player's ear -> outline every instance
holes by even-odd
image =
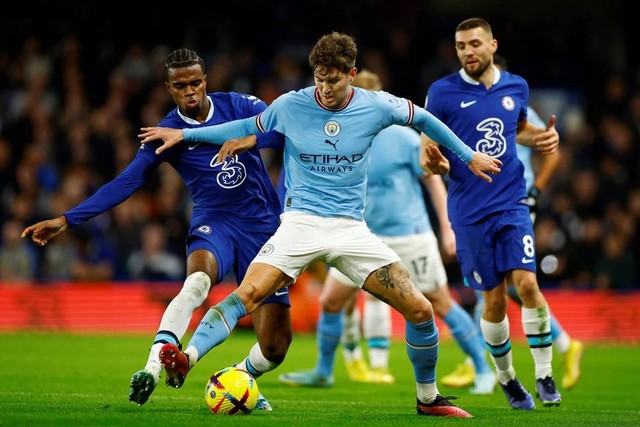
[[[357,67],[354,67],[350,70],[349,75],[349,80],[351,84],[355,78],[355,77],[357,74]]]
[[[498,46],[498,41],[495,39],[494,38],[491,42],[490,49],[492,54],[495,54],[497,50]]]

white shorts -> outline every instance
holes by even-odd
[[[331,266],[337,268],[350,278],[360,288],[371,272],[394,262],[400,261],[400,257],[384,242],[370,231],[365,222],[347,218],[326,218],[297,211],[290,211],[281,214],[281,224],[276,232],[265,244],[252,262],[264,263],[276,267],[295,280],[306,266],[316,261],[322,261]]]
[[[434,232],[431,232],[409,236],[391,237],[381,236],[381,239],[387,243],[399,256],[409,271],[412,280],[418,289],[423,293],[432,292],[442,286],[446,285],[448,280],[439,249],[438,242]],[[334,278],[350,286],[356,286],[351,280],[335,268],[331,268],[328,273]]]

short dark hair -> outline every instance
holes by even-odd
[[[354,68],[358,50],[354,39],[350,36],[346,34],[337,32],[332,32],[321,37],[312,49],[309,55],[309,64],[314,72],[317,70],[324,74],[332,69],[336,69],[341,72],[348,73]]]
[[[168,71],[171,69],[189,67],[195,65],[200,65],[204,73],[205,67],[203,59],[194,51],[186,48],[181,48],[173,51],[168,55],[165,63],[164,70],[165,79],[168,80]]]
[[[485,30],[489,34],[492,39],[493,37],[492,30],[490,24],[485,20],[481,18],[473,17],[475,18],[470,18],[465,20],[458,24],[455,32],[464,31],[476,28],[481,28]]]

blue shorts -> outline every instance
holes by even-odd
[[[218,276],[215,281],[216,285],[233,269],[238,284],[242,283],[248,267],[264,244],[275,232],[277,228],[263,226],[248,230],[220,220],[220,218],[210,219],[201,217],[193,218],[187,239],[187,256],[196,250],[201,249],[211,252],[217,260],[218,266]],[[290,307],[288,288],[283,288],[266,299],[262,304],[273,303],[279,303]]]
[[[536,272],[536,263],[535,240],[532,223],[528,207],[523,205],[522,208],[494,213],[477,223],[469,225],[458,225],[453,227],[456,236],[457,256],[465,284],[477,290],[491,290],[503,282],[507,272],[517,269],[522,269]]]

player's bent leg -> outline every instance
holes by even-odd
[[[267,303],[260,306],[251,314],[258,341],[252,348],[248,356],[241,362],[240,367],[248,372],[256,379],[265,373],[273,370],[281,364],[285,357],[292,339],[292,331],[289,305],[277,303]],[[256,406],[256,410],[271,411],[272,407],[264,395],[260,392]]]
[[[130,381],[130,387],[129,400],[134,402],[141,406],[147,401],[157,385],[162,368],[158,354],[163,344],[168,343],[179,345],[180,340],[186,331],[194,310],[205,301],[211,286],[210,275],[200,269],[188,275],[180,291],[168,305],[163,315],[153,344],[150,350],[145,368],[133,374]],[[201,250],[193,253],[189,259],[191,263],[195,259],[213,259],[210,252]]]
[[[433,314],[433,309],[428,299],[418,290],[409,277],[409,273],[401,262],[395,262],[371,273],[364,284],[364,288],[379,299],[386,302],[403,315],[406,320],[406,328],[405,333],[407,354],[413,365],[417,389],[417,412],[421,415],[460,417],[469,418],[470,414],[450,403],[448,399],[441,396],[438,391],[436,383],[435,367],[437,362],[439,337]]]

